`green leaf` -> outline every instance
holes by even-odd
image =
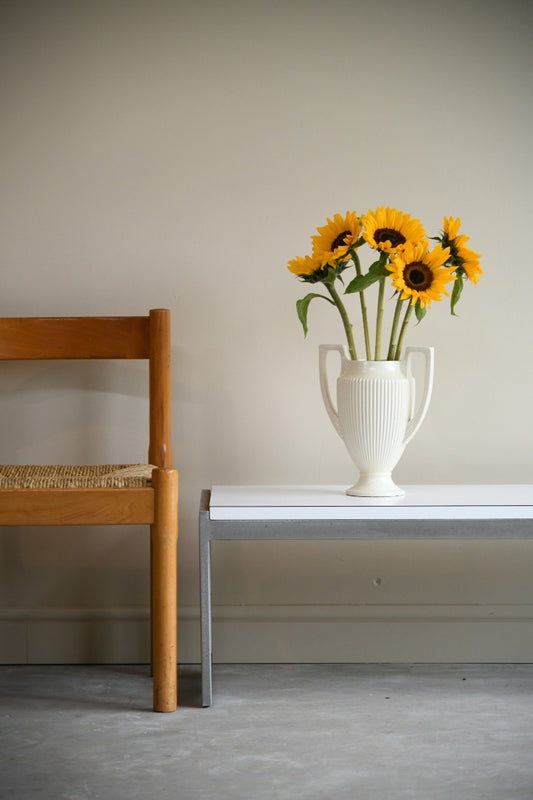
[[[423,308],[421,305],[420,300],[418,300],[415,305],[415,313],[418,323],[420,323],[427,313],[428,307],[426,304]]]
[[[378,279],[373,279],[371,275],[363,275],[357,276],[349,283],[345,290],[345,294],[348,294],[360,292],[366,289],[374,283]]]
[[[455,308],[461,296],[464,286],[464,279],[463,275],[458,275],[456,280],[454,282],[451,296],[450,305],[451,315],[458,316],[455,312]]]
[[[389,277],[391,273],[382,262],[381,259],[372,264],[367,274],[357,276],[352,280],[345,290],[345,294],[355,293],[365,290],[378,281],[385,277]]]
[[[297,314],[304,331],[304,336],[307,336],[308,330],[307,319],[310,302],[315,298],[321,298],[334,305],[333,301],[321,294],[315,293],[310,293],[303,298],[299,299],[296,303]]]
[[[369,274],[375,275],[381,277],[387,277],[391,275],[391,273],[386,266],[388,255],[383,253],[377,261],[373,262],[369,268]]]

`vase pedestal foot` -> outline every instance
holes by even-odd
[[[386,474],[375,474],[377,473],[367,474],[361,473],[358,482],[353,486],[346,490],[346,494],[351,496],[368,497],[386,497],[403,496],[406,492],[396,485],[393,481],[390,473]]]

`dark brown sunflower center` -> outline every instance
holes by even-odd
[[[375,242],[379,245],[384,242],[389,241],[393,247],[406,243],[405,237],[398,230],[387,228],[381,228],[375,230],[374,237]]]
[[[331,245],[331,250],[333,251],[339,247],[346,244],[345,239],[351,235],[351,230],[346,230],[339,234],[334,240]]]
[[[403,275],[406,286],[411,289],[418,291],[425,291],[432,285],[433,279],[433,274],[430,268],[422,262],[411,262],[404,268]]]

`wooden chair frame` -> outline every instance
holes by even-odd
[[[109,488],[0,488],[0,526],[44,525],[117,525],[150,524],[151,580],[151,638],[153,686],[153,706],[155,711],[175,711],[177,702],[177,551],[178,503],[177,472],[172,466],[170,380],[171,349],[170,344],[170,312],[166,309],[154,309],[145,317],[0,318],[0,360],[57,359],[149,359],[149,439],[148,462],[154,466],[151,485],[141,487]]]

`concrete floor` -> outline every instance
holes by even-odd
[[[151,683],[144,666],[0,666],[0,799],[17,800],[29,798],[125,800],[331,800],[533,800],[533,665],[217,665],[214,671],[214,706],[200,709],[200,677],[198,667],[180,668],[180,706],[176,714],[151,713]]]

